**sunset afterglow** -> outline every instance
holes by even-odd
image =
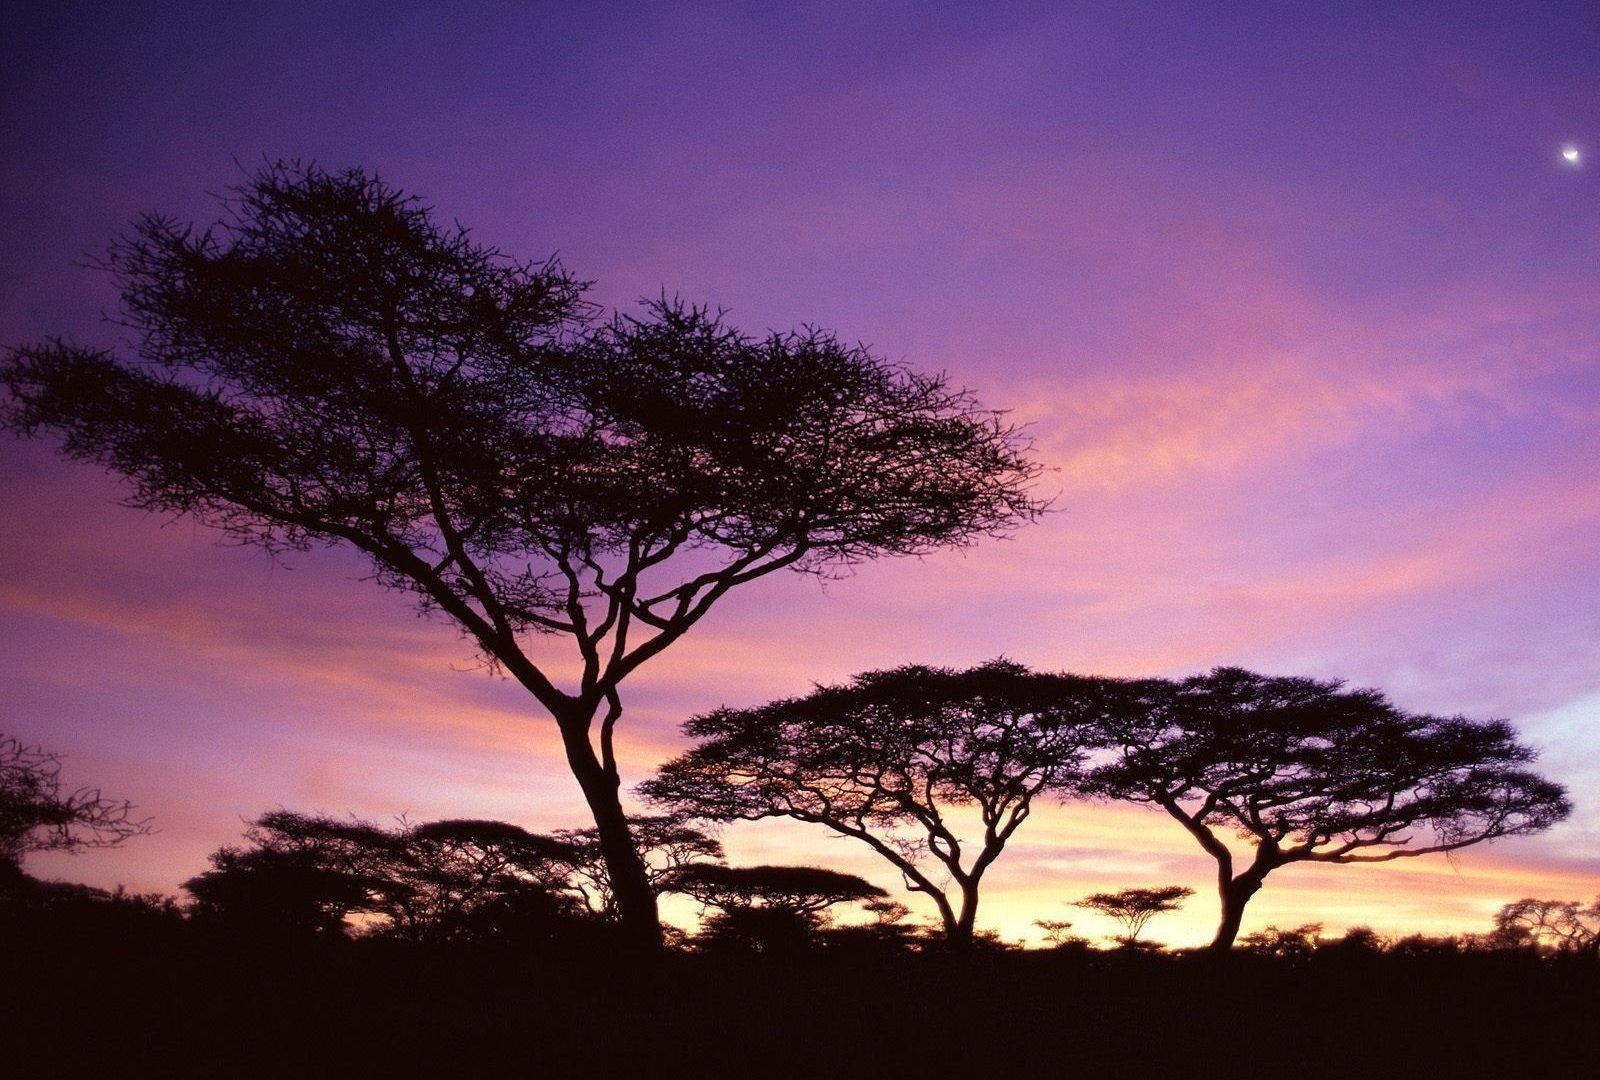
[[[880,559],[827,579],[783,572],[735,590],[674,648],[629,677],[617,745],[625,791],[686,746],[679,724],[718,705],[750,706],[909,661],[963,668],[1001,655],[1040,670],[1180,677],[1224,664],[1383,688],[1403,709],[1511,721],[1576,807],[1549,832],[1377,867],[1286,866],[1251,906],[1245,929],[1313,923],[1397,932],[1485,930],[1499,906],[1523,896],[1582,899],[1600,888],[1600,179],[1586,157],[1600,141],[1600,23],[1589,10],[1478,26],[1464,13],[1239,5],[1207,17],[1030,6],[1004,16],[973,5],[871,5],[827,14],[775,5],[700,10],[416,9],[378,22],[332,5],[268,15],[201,6],[161,27],[129,10],[63,3],[15,17],[1,48],[9,154],[0,185],[0,345],[57,338],[117,346],[115,287],[86,262],[143,211],[210,223],[219,193],[268,158],[370,169],[518,259],[560,258],[608,309],[667,294],[722,307],[749,331],[820,324],[916,371],[941,372],[1026,428],[1052,511],[1009,536],[919,558]],[[114,849],[30,858],[37,875],[173,893],[251,818],[276,806],[387,821],[490,817],[545,831],[591,823],[553,725],[523,689],[485,666],[455,628],[366,581],[370,565],[344,549],[265,555],[202,527],[118,506],[127,491],[99,468],[62,461],[53,440],[4,439],[0,453],[0,730],[63,753],[69,778],[133,799],[158,830]],[[1037,943],[1036,919],[1071,919],[1091,937],[1114,931],[1070,902],[1094,890],[1185,883],[1198,895],[1152,930],[1172,945],[1204,944],[1215,925],[1215,866],[1161,811],[1105,801],[1039,807],[987,881],[978,925]],[[723,829],[730,864],[807,863],[860,874],[930,916],[867,848],[812,826],[770,822]],[[535,639],[529,651],[571,676],[559,641]],[[678,899],[665,914],[688,926],[695,905]]]

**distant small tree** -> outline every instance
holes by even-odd
[[[641,946],[660,943],[657,906],[620,803],[615,735],[626,677],[684,637],[727,592],[782,569],[826,574],[882,556],[920,554],[1004,532],[1042,508],[1028,492],[1038,471],[1015,428],[940,377],[919,374],[816,329],[750,337],[710,310],[663,299],[638,317],[599,322],[581,283],[555,262],[518,263],[439,220],[429,207],[367,174],[279,163],[249,178],[210,229],[145,215],[104,260],[119,283],[134,356],[56,342],[14,349],[0,364],[0,422],[22,433],[57,433],[63,452],[129,479],[132,506],[195,518],[272,552],[343,545],[370,559],[376,579],[452,620],[490,663],[523,686],[554,721],[569,766],[593,814],[624,931]],[[577,676],[558,679],[551,648],[527,646],[539,634],[567,640]]]
[[[830,908],[843,903],[883,900],[888,894],[857,876],[808,866],[767,866],[735,867],[699,862],[682,868],[667,880],[666,889],[689,896],[715,911],[702,928],[702,941],[715,947],[737,946],[764,952],[780,951],[816,944]]]
[[[1070,931],[1074,924],[1070,921],[1062,920],[1035,920],[1034,925],[1038,927],[1045,933],[1047,942],[1055,946],[1070,936]]]
[[[1560,952],[1600,956],[1600,896],[1587,906],[1577,901],[1561,901],[1526,898],[1504,905],[1495,916],[1492,939],[1501,946],[1525,944]]]
[[[668,879],[680,868],[699,862],[722,862],[724,855],[721,843],[686,814],[670,813],[631,816],[629,824],[652,890],[660,894]],[[608,920],[616,920],[618,913],[616,899],[597,829],[556,830],[551,836],[566,847],[571,876],[570,883],[576,887],[583,903],[591,913]]]
[[[150,820],[136,817],[131,802],[105,797],[98,788],[63,789],[60,756],[0,734],[0,879],[20,879],[22,859],[28,854],[45,851],[75,851],[92,847],[110,847],[151,831]]]
[[[841,925],[828,925],[821,928],[822,942],[829,948],[882,954],[887,953],[904,953],[916,945],[922,935],[922,926],[906,921],[911,911],[906,905],[886,898],[865,900],[860,903],[861,910],[872,917],[870,922]]]
[[[1544,830],[1571,812],[1564,789],[1526,769],[1536,754],[1518,741],[1508,722],[1407,714],[1374,690],[1346,690],[1338,682],[1264,676],[1232,667],[1176,682],[1149,680],[1130,688],[1107,730],[1114,759],[1097,770],[1089,787],[1115,796],[1158,805],[1183,826],[1217,862],[1221,917],[1211,948],[1226,952],[1238,934],[1246,904],[1273,870],[1296,862],[1368,863],[1453,851],[1495,838]],[[1241,871],[1224,836],[1231,831],[1254,846],[1250,861]]]
[[[964,671],[918,666],[865,673],[843,686],[818,687],[811,695],[748,709],[724,709],[692,719],[684,729],[701,744],[663,767],[639,789],[652,801],[714,820],[788,818],[814,823],[863,842],[899,871],[909,889],[932,898],[949,943],[961,947],[972,941],[982,878],[1032,811],[1035,798],[1072,791],[1088,748],[1097,736],[1108,685],[1103,680],[1035,673],[1008,661],[998,660]],[[973,820],[965,824],[958,818],[964,809]]]
[[[1071,932],[1074,925],[1070,920],[1035,920],[1034,925],[1044,932],[1046,943],[1052,948],[1059,951],[1079,951],[1089,949],[1091,945],[1089,938]]]
[[[1092,894],[1076,902],[1076,906],[1096,911],[1119,922],[1125,932],[1115,940],[1130,948],[1138,948],[1140,935],[1147,924],[1155,915],[1180,909],[1183,901],[1194,894],[1194,889],[1182,886],[1166,886],[1151,888],[1130,888],[1114,892],[1105,892]]]

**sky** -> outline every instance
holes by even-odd
[[[0,46],[0,345],[53,337],[114,344],[115,289],[85,263],[141,211],[214,221],[218,196],[258,162],[283,156],[371,169],[518,257],[560,256],[607,306],[666,292],[723,306],[748,330],[821,324],[921,370],[941,371],[1029,428],[1057,509],[1038,524],[965,552],[865,565],[844,581],[770,577],[734,593],[686,639],[629,680],[621,754],[628,783],[683,746],[677,725],[700,710],[759,702],[904,661],[966,666],[1000,654],[1039,668],[1177,676],[1226,663],[1381,687],[1405,708],[1513,720],[1578,810],[1550,833],[1382,867],[1288,867],[1267,883],[1244,926],[1367,923],[1392,932],[1483,930],[1500,904],[1527,894],[1573,900],[1600,892],[1600,16],[1586,4],[704,5],[16,4]],[[35,874],[172,892],[253,816],[276,806],[376,818],[496,817],[543,829],[586,823],[551,725],[521,689],[484,671],[459,635],[366,580],[360,560],[335,550],[274,561],[190,523],[121,508],[117,483],[37,442],[5,439],[0,460],[0,729],[63,752],[69,779],[133,799],[160,829],[117,850],[35,857]],[[1202,894],[1149,932],[1177,944],[1204,941],[1215,919],[1212,863],[1169,818],[1136,807],[1049,806],[1026,825],[989,878],[979,923],[1022,939],[1036,918],[1072,918],[1089,935],[1113,930],[1069,903],[1096,889],[1186,882]],[[808,826],[762,822],[724,831],[733,862],[814,862],[898,884],[866,848]]]

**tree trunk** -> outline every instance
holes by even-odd
[[[956,949],[967,949],[972,946],[975,934],[975,920],[978,902],[978,890],[976,881],[962,884],[962,898],[960,910],[954,922],[947,924],[946,933],[947,944]]]
[[[587,724],[562,722],[560,726],[569,765],[584,794],[593,816],[610,886],[619,916],[624,939],[631,945],[646,951],[658,950],[663,940],[655,895],[620,802],[620,779],[614,771],[603,768],[588,739]]]
[[[1221,917],[1218,929],[1209,949],[1212,953],[1225,954],[1231,950],[1240,929],[1245,908],[1249,900],[1262,886],[1261,874],[1245,873],[1234,879],[1220,883]]]

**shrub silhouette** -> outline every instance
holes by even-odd
[[[1244,936],[1240,941],[1241,947],[1247,951],[1289,960],[1299,960],[1310,956],[1322,946],[1320,935],[1324,925],[1320,923],[1307,923],[1293,928],[1281,929],[1273,925]]]

